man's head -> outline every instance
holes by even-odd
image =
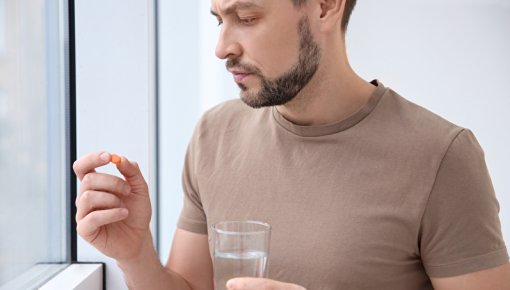
[[[337,45],[338,41],[332,41],[342,38],[348,21],[345,17],[348,8],[347,18],[356,0],[212,0],[211,13],[217,17],[221,27],[221,31],[216,50],[216,54],[219,58],[227,60],[227,69],[234,75],[234,79],[241,89],[241,99],[250,106],[255,107],[274,106],[286,104],[295,98],[313,79],[320,67],[324,52],[328,52],[337,49],[332,43]]]

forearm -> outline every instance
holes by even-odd
[[[165,290],[192,290],[186,281],[176,273],[172,272],[163,266],[160,261],[152,243],[152,238],[148,238],[144,244],[143,249],[137,257],[127,261],[117,261],[117,264],[123,272],[126,283],[129,289],[134,290],[142,289]]]

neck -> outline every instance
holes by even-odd
[[[372,94],[375,90],[375,86],[364,80],[353,71],[349,64],[344,50],[340,59],[338,56],[338,50],[335,51],[336,55],[329,55],[325,53],[322,55],[321,62],[317,71],[311,80],[292,101],[284,105],[277,106],[277,110],[288,120],[295,124],[304,126],[323,125],[339,122],[347,118],[360,110],[367,102]]]

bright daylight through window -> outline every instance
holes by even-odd
[[[69,212],[68,200],[69,190],[69,116],[68,61],[66,45],[67,25],[67,5],[65,0],[0,0],[0,205],[0,289],[26,289],[36,287],[64,267],[70,261]]]

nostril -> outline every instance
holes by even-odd
[[[234,39],[232,35],[227,35],[225,31],[222,31],[217,43],[215,51],[216,56],[220,59],[224,60],[225,59],[237,58],[241,55],[242,51],[240,44]]]

